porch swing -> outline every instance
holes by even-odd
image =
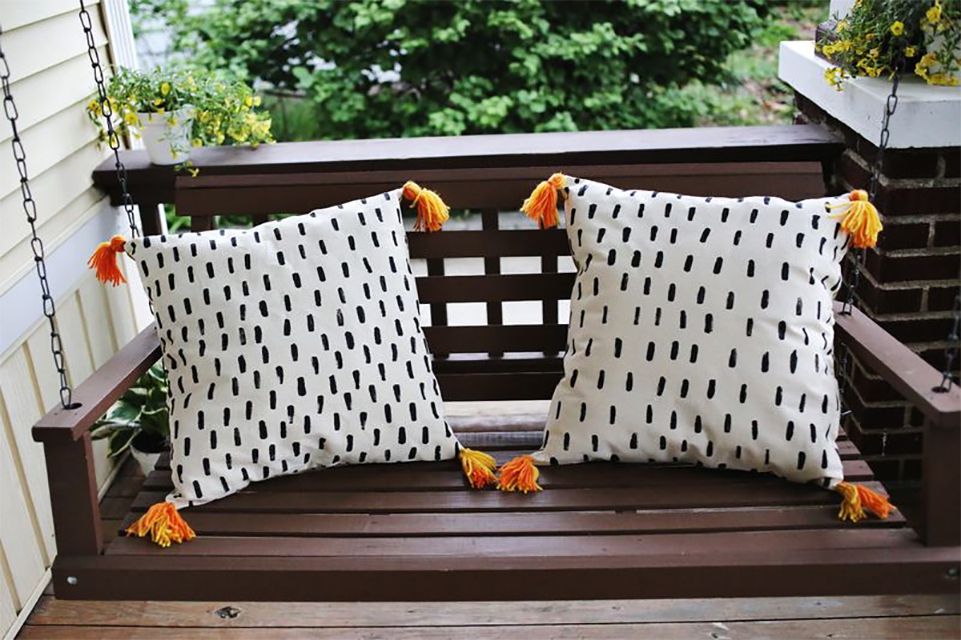
[[[161,355],[154,326],[148,327],[75,390],[68,384],[16,122],[7,73],[2,85],[22,177],[23,193],[61,387],[61,404],[37,422],[32,435],[44,445],[58,550],[52,573],[58,599],[379,601],[384,600],[503,600],[896,594],[958,591],[961,560],[960,392],[950,381],[951,362],[943,376],[852,305],[856,281],[836,310],[836,334],[844,349],[911,401],[925,417],[923,500],[918,516],[909,520],[900,512],[853,526],[837,520],[837,497],[817,487],[730,472],[669,465],[583,464],[542,469],[540,483],[547,491],[532,495],[466,490],[457,461],[347,467],[271,480],[189,512],[198,539],[165,550],[124,535],[105,543],[94,472],[90,427]],[[836,138],[817,126],[605,134],[492,136],[463,139],[453,148],[442,140],[384,140],[357,145],[333,142],[276,145],[253,152],[219,148],[196,154],[201,175],[188,179],[151,165],[136,151],[120,155],[88,12],[80,12],[113,155],[93,177],[125,211],[132,236],[138,236],[137,204],[148,232],[158,232],[157,203],[175,203],[195,231],[212,230],[220,213],[250,214],[259,223],[272,214],[303,211],[365,195],[413,178],[438,186],[452,208],[482,210],[482,230],[408,235],[411,257],[426,259],[428,275],[416,278],[419,298],[430,306],[432,326],[425,328],[437,377],[446,401],[547,400],[561,376],[567,326],[559,321],[558,303],[569,296],[574,275],[558,268],[569,249],[564,231],[499,229],[498,211],[515,209],[533,181],[560,167],[617,185],[644,182],[658,188],[743,196],[761,190],[798,198],[823,195],[823,177],[842,152]],[[463,445],[491,450],[498,464],[541,445],[540,425],[535,420],[515,421],[493,414],[453,424]],[[120,529],[128,527],[172,489],[169,458],[164,458],[136,495]],[[845,476],[883,492],[854,441],[839,437]],[[504,302],[539,301],[544,325],[503,325]],[[484,303],[487,324],[448,325],[448,304]],[[445,275],[445,258],[482,258],[485,275]],[[540,273],[501,274],[501,258],[539,257]]]

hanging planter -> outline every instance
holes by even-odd
[[[190,166],[191,148],[209,145],[244,144],[252,146],[273,141],[270,131],[271,122],[268,114],[259,110],[260,100],[246,84],[228,81],[215,74],[203,71],[169,70],[157,68],[148,73],[121,68],[110,79],[107,89],[110,114],[115,136],[130,136],[143,139],[151,163],[162,165]],[[101,142],[110,142],[104,114],[105,106],[95,98],[87,106],[88,116],[99,129]]]

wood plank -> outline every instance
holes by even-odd
[[[824,195],[823,175],[819,163],[694,163],[655,165],[526,165],[522,167],[481,167],[474,169],[454,169],[443,167],[428,169],[382,169],[388,162],[367,169],[342,171],[318,167],[303,173],[259,173],[256,169],[236,175],[217,175],[211,172],[222,167],[203,167],[199,179],[165,176],[154,171],[147,174],[156,186],[138,190],[151,198],[173,198],[178,210],[195,218],[226,214],[303,213],[314,209],[332,206],[398,188],[406,179],[413,179],[439,192],[447,204],[455,209],[517,209],[535,184],[557,170],[582,177],[602,181],[616,187],[688,194],[693,196],[738,197],[757,195],[757,184],[765,184],[764,193],[793,201]]]
[[[228,629],[192,628],[182,627],[183,631],[194,637],[269,639],[310,637],[320,639],[362,638],[372,640],[387,638],[416,640],[451,639],[475,640],[478,636],[491,640],[516,640],[519,634],[531,639],[548,638],[559,640],[584,638],[682,640],[693,638],[737,638],[741,640],[763,640],[773,638],[821,637],[836,640],[877,640],[881,638],[896,638],[900,640],[954,640],[957,636],[958,618],[949,616],[916,616],[908,618],[855,618],[824,621],[792,620],[719,623],[715,622],[586,624],[501,626],[497,625],[430,627],[419,626],[405,627],[385,626],[373,627],[351,626],[337,628],[295,627],[268,629],[232,628]],[[114,638],[169,638],[169,630],[157,627],[87,627],[70,625],[63,627],[26,627],[20,637],[33,638],[109,639]]]
[[[186,544],[164,549],[144,539],[133,537],[118,538],[104,551],[108,555],[204,556],[301,557],[317,556],[332,557],[374,557],[391,556],[432,557],[447,556],[483,558],[589,556],[593,558],[604,556],[657,556],[696,553],[708,546],[713,552],[722,553],[750,549],[760,552],[787,549],[891,549],[918,544],[915,534],[898,529],[848,528],[792,531],[758,531],[675,533],[655,535],[615,534],[602,536],[580,535],[550,535],[520,536],[375,538],[335,537],[316,538],[294,537],[235,537],[201,536]]]
[[[819,162],[838,155],[843,145],[824,129],[813,124],[776,127],[742,127],[501,135],[354,141],[335,141],[265,145],[254,151],[227,147],[200,149],[193,160],[201,170],[202,182],[183,182],[177,199],[182,211],[192,210],[190,205],[181,200],[187,186],[193,192],[216,191],[199,185],[211,186],[218,174],[248,175],[255,174],[302,174],[317,180],[336,180],[342,203],[351,183],[342,176],[342,172],[355,171],[354,180],[370,187],[395,188],[406,179],[419,179],[418,171],[462,172],[475,183],[465,194],[481,195],[497,191],[477,188],[476,181],[488,183],[492,166],[513,175],[534,169],[537,175],[521,176],[522,181],[535,182],[555,170],[565,170],[591,178],[599,166],[693,163],[770,162]],[[133,182],[149,188],[162,201],[173,201],[174,171],[150,165],[144,152],[130,152],[123,157]],[[95,172],[95,182],[109,188],[116,187],[112,167],[104,163]],[[430,180],[424,183],[440,191],[452,206],[501,207],[503,202],[470,205],[450,200],[447,187]],[[506,206],[516,206],[532,186],[518,184],[522,191],[512,195]],[[219,183],[231,187],[228,192],[243,195],[238,204],[252,199],[238,184]],[[265,184],[258,184],[253,194],[269,190]],[[295,186],[281,185],[283,191],[295,191]],[[281,203],[279,211],[300,211],[292,209]],[[316,199],[309,207],[323,206],[324,202]],[[371,184],[379,179],[387,185]]]
[[[330,557],[231,557],[181,556],[176,553],[146,555],[60,556],[53,568],[56,593],[62,598],[91,599],[330,601],[432,600],[449,601],[491,598],[491,585],[497,585],[497,597],[502,600],[532,600],[628,598],[799,596],[947,593],[958,594],[958,581],[945,577],[959,568],[957,548],[925,547],[906,535],[907,545],[879,548],[751,549],[723,552],[704,547],[687,554],[666,553],[651,555],[594,556],[583,552],[577,556],[529,557],[426,556]]]
[[[566,345],[568,327],[564,324],[545,324],[541,325],[485,325],[463,326],[428,326],[423,328],[432,352],[449,353],[484,353],[495,349],[512,352],[562,351]]]
[[[517,400],[535,400],[550,399],[563,374],[559,372],[479,373],[435,373],[445,401],[494,401]]]
[[[557,274],[525,274],[454,276],[429,276],[417,278],[416,282],[420,303],[444,302],[480,302],[526,300],[557,300],[569,297],[574,281],[575,273],[559,273]]]
[[[0,398],[0,543],[10,571],[17,610],[26,602],[44,571],[45,567],[41,541],[37,539],[32,525],[25,487],[16,472],[16,466],[11,445],[12,439],[2,398]]]
[[[224,605],[223,601],[197,602],[98,601],[66,600],[45,596],[39,602],[28,624],[36,627],[73,625],[94,626],[233,628],[272,628],[387,627],[481,625],[601,624],[778,620],[832,620],[863,617],[877,619],[917,616],[942,616],[949,619],[959,613],[959,599],[946,595],[913,595],[909,596],[858,596],[821,598],[681,599],[516,602],[382,602],[373,607],[366,603],[233,602],[235,617],[219,616],[214,612]]]
[[[0,438],[12,438],[9,443],[12,454],[17,455],[12,470],[17,476],[27,500],[28,511],[32,513],[31,519],[11,523],[11,526],[27,529],[31,535],[40,536],[38,542],[43,551],[44,564],[56,554],[56,547],[53,535],[53,522],[46,476],[47,469],[42,446],[31,439],[29,428],[41,415],[41,403],[30,363],[30,352],[25,349],[19,349],[0,365],[0,393],[5,411],[4,421],[8,429],[0,432]]]
[[[283,493],[293,491],[370,491],[383,492],[406,491],[464,491],[465,481],[457,462],[450,461],[445,463],[408,463],[392,465],[365,465],[315,470],[310,472],[282,477],[252,484],[247,491]],[[542,467],[539,483],[546,489],[657,486],[733,483],[749,482],[764,486],[787,482],[772,475],[750,475],[741,471],[707,469],[686,465],[644,464],[614,464],[601,462],[557,467]],[[143,483],[143,489],[150,491],[170,491],[172,486],[169,468],[152,472]],[[844,462],[846,480],[859,482],[873,480],[873,475],[867,464],[861,461]],[[137,478],[131,478],[132,483],[139,482]]]
[[[83,324],[96,370],[102,367],[118,349],[108,305],[107,288],[94,278],[86,278],[77,289],[77,294],[83,317]]]
[[[750,509],[653,510],[613,513],[594,512],[471,514],[446,514],[442,519],[433,514],[391,514],[387,515],[345,514],[235,514],[184,513],[186,518],[199,536],[230,536],[365,537],[464,536],[469,537],[506,536],[641,534],[659,534],[696,532],[767,530],[788,530],[869,527],[894,528],[906,525],[900,512],[895,512],[886,520],[871,519],[855,525],[838,521],[838,506]],[[136,520],[137,513],[113,524],[120,533]]]
[[[243,492],[191,509],[197,512],[329,513],[416,513],[609,510],[732,507],[749,507],[838,504],[837,494],[816,487],[779,483],[768,485],[748,481],[741,483],[719,483],[678,487],[672,492],[658,486],[625,488],[572,489],[525,495],[512,493],[467,491],[457,492],[430,491],[366,492]],[[144,491],[134,500],[131,509],[141,511],[164,499],[166,492],[150,492]],[[866,483],[870,488],[883,492],[883,486],[878,483]]]
[[[565,230],[559,229],[499,230],[493,228],[477,231],[445,231],[441,234],[411,232],[407,234],[411,259],[480,257],[491,258],[515,256],[532,256],[549,255],[566,256],[571,254]],[[496,270],[486,269],[485,274],[497,274]]]

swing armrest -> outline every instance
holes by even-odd
[[[160,357],[160,348],[154,325],[152,323],[74,390],[72,398],[75,408],[65,409],[59,405],[42,417],[32,430],[33,439],[38,442],[50,442],[79,439],[139,377],[147,371]]]
[[[849,314],[841,314],[841,302],[835,302],[836,329],[851,352],[917,407],[934,427],[958,428],[961,421],[961,387],[954,385],[946,392],[935,391],[942,381],[942,374],[909,348],[892,336],[862,312],[854,307]]]

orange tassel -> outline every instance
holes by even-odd
[[[143,516],[126,529],[126,535],[144,537],[149,535],[152,541],[163,548],[169,547],[172,542],[180,543],[194,539],[197,535],[184,520],[174,505],[168,502],[161,502],[151,506]]]
[[[109,283],[114,286],[127,282],[119,267],[117,259],[118,254],[124,252],[125,240],[122,235],[114,235],[110,240],[100,243],[88,261],[87,266],[95,270],[97,279],[103,283]]]
[[[499,470],[497,488],[502,491],[510,492],[519,491],[524,493],[541,491],[543,489],[537,483],[539,471],[531,455],[521,455],[505,463]]]
[[[833,205],[829,205],[828,209],[842,209],[841,212],[832,217],[841,218],[841,228],[851,236],[853,246],[859,248],[870,248],[876,246],[878,234],[883,228],[877,209],[868,199],[868,194],[863,190],[853,190],[848,197],[848,202],[843,202]]]
[[[496,477],[494,473],[496,466],[496,462],[494,458],[488,454],[472,449],[465,448],[460,450],[459,457],[464,474],[472,488],[481,489],[496,484]]]
[[[411,201],[411,205],[417,209],[417,218],[414,226],[415,230],[432,232],[440,230],[445,222],[449,219],[449,208],[443,201],[438,194],[433,191],[421,187],[413,181],[408,181],[403,185],[402,198]]]
[[[867,517],[866,511],[881,519],[885,519],[889,516],[892,506],[886,497],[869,489],[863,485],[840,482],[835,486],[835,490],[843,496],[841,507],[838,516],[842,521],[846,520],[856,523]]]
[[[537,221],[541,228],[551,228],[557,226],[558,222],[557,209],[557,191],[564,188],[568,182],[565,174],[555,173],[547,180],[543,181],[537,185],[531,194],[524,202],[520,210],[533,220]]]

